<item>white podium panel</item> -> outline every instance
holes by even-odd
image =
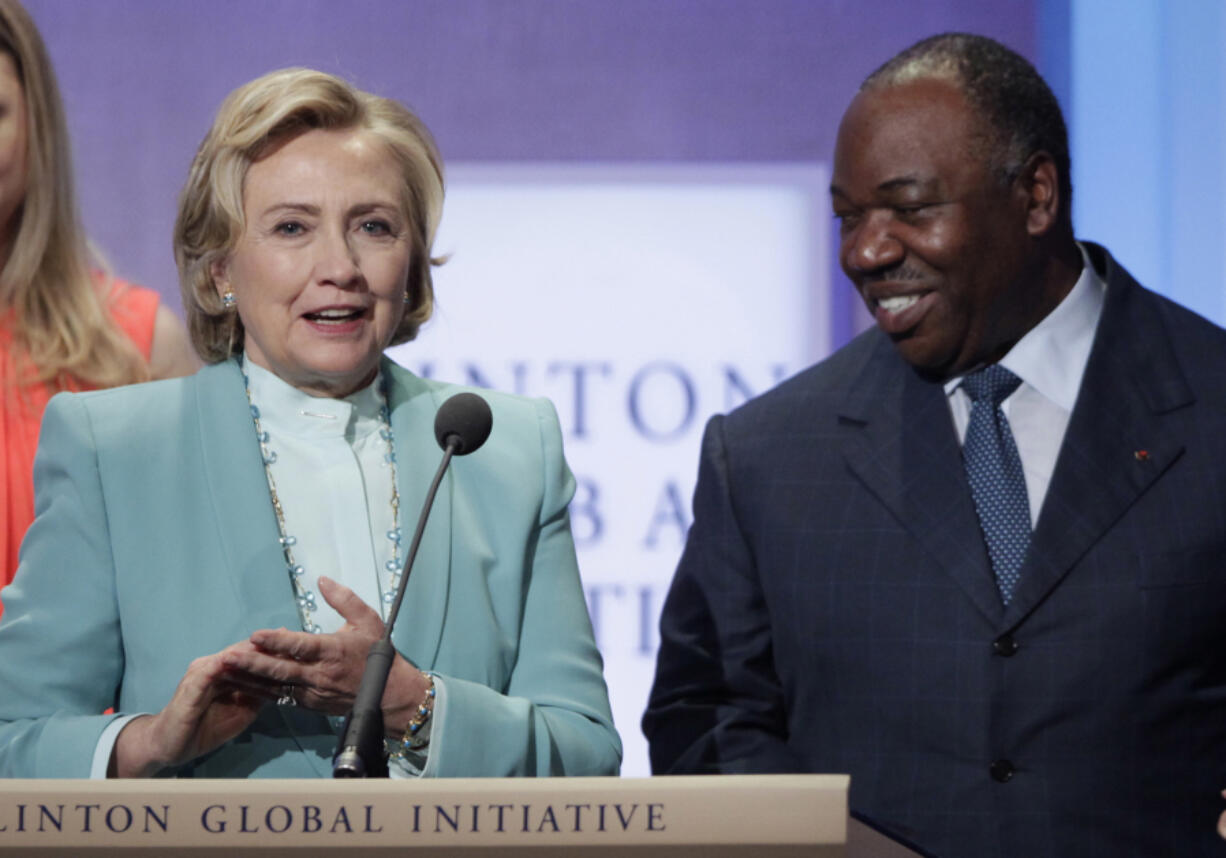
[[[276,780],[0,781],[0,852],[32,856],[177,855],[289,856],[441,854],[449,858],[541,855],[744,856],[750,848],[755,858],[779,856],[844,856],[848,834],[847,795],[849,777],[842,775],[752,776],[625,778],[470,779],[395,781],[327,780]]]

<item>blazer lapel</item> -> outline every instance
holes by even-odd
[[[449,597],[450,579],[453,482],[449,471],[441,484],[410,575],[405,598],[393,637],[396,648],[425,670],[431,668],[437,659]],[[429,486],[441,460],[442,452],[433,435],[434,418],[443,397],[415,375],[384,359],[383,371],[388,380],[388,395],[397,461],[397,478],[400,501],[400,519],[406,557]]]
[[[845,439],[845,457],[854,472],[961,588],[986,618],[997,623],[1003,611],[966,481],[960,451],[949,407],[941,385],[924,381],[901,361],[887,340],[881,337],[859,380],[851,387],[840,417]]]
[[[228,361],[202,369],[196,376],[196,396],[201,444],[201,461],[212,504],[212,517],[217,523],[222,552],[241,618],[238,625],[246,629],[287,627],[295,630],[301,626],[283,553],[278,542],[278,528],[271,504],[262,458],[251,417],[241,371],[236,361]]]
[[[1104,264],[1109,284],[1102,319],[1020,580],[1004,620],[1011,628],[1027,616],[1156,479],[1170,467],[1185,449],[1182,437],[1172,437],[1162,415],[1191,404],[1194,397],[1177,362],[1159,309],[1132,278],[1107,256]],[[1093,255],[1106,252],[1090,247]]]
[[[234,359],[202,369],[195,377],[201,441],[201,458],[218,527],[222,552],[238,608],[234,622],[238,635],[262,628],[301,629],[301,621],[279,536],[279,531],[272,507],[262,457],[239,364]],[[318,777],[330,776],[330,768],[301,737],[300,722],[310,715],[276,707],[276,717],[289,731]],[[307,732],[318,735],[320,728],[316,721]]]

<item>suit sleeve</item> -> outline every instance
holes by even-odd
[[[447,717],[434,725],[427,774],[441,777],[508,776],[614,775],[620,770],[621,742],[613,725],[600,654],[596,647],[582,589],[567,508],[575,490],[575,481],[563,457],[561,431],[551,403],[537,400],[534,404],[541,442],[543,493],[538,518],[528,542],[523,573],[523,607],[516,658],[504,693],[477,682],[446,675]]]
[[[661,637],[656,676],[643,722],[654,774],[677,774],[794,772],[804,770],[787,744],[788,732],[784,694],[774,666],[770,616],[755,562],[753,545],[737,516],[722,416],[711,419],[704,435],[694,503],[694,522],[661,615]]]
[[[45,413],[34,470],[36,493],[35,519],[24,540],[15,581],[5,590],[5,610],[0,628],[0,777],[57,778],[87,778],[98,738],[114,716],[100,714],[114,703],[123,668],[122,647],[114,588],[114,573],[95,449],[86,409],[77,397],[61,394],[52,399]]]

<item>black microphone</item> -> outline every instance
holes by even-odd
[[[372,644],[353,706],[344,724],[333,762],[333,778],[388,777],[388,762],[383,747],[384,728],[381,707],[381,701],[396,653],[391,641],[393,627],[404,597],[409,576],[441,480],[453,456],[472,453],[484,444],[492,429],[492,414],[488,403],[477,394],[467,392],[454,395],[441,406],[436,416],[434,429],[436,439],[444,452],[440,465],[428,490],[394,599],[387,618],[383,637]]]
[[[434,434],[439,445],[444,451],[453,450],[455,456],[463,456],[475,451],[485,443],[492,430],[492,412],[485,399],[475,393],[465,392],[452,396],[440,408],[435,419]]]

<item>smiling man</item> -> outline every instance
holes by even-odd
[[[660,662],[644,725],[656,773],[850,771],[852,810],[939,857],[1221,855],[1215,829],[1226,756],[1226,332],[1139,286],[1104,248],[1074,240],[1067,135],[1058,103],[1030,63],[991,39],[955,34],[925,39],[867,78],[842,119],[830,192],[841,235],[840,260],[877,325],[825,361],[707,427],[695,498],[695,522],[662,616]]]

